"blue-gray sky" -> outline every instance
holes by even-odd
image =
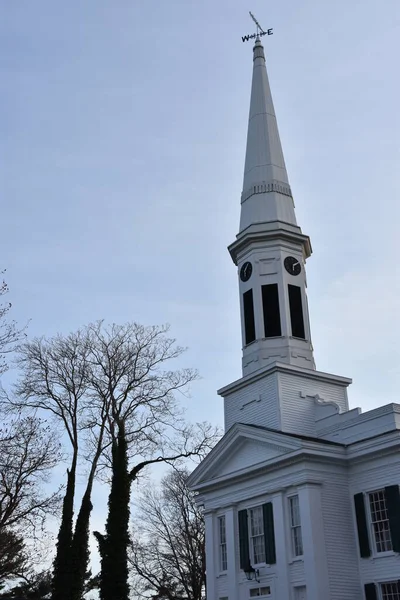
[[[399,62],[400,10],[398,0],[270,1],[197,0],[84,0],[1,0],[0,5],[0,118],[1,267],[7,267],[14,316],[21,323],[30,318],[29,335],[63,333],[99,318],[122,323],[132,319],[144,324],[169,322],[178,341],[189,348],[184,363],[199,369],[203,379],[193,386],[189,418],[222,423],[222,403],[215,390],[240,376],[241,348],[236,270],[226,250],[238,228],[252,66],[252,43],[242,43],[241,36],[255,29],[247,13],[251,9],[265,28],[274,27],[274,36],[264,38],[271,86],[298,219],[303,231],[311,236],[314,253],[307,265],[311,325],[318,369],[354,378],[349,394],[351,406],[366,409],[399,400],[399,319],[400,271],[398,251],[400,184]]]
[[[7,268],[15,317],[22,322],[30,317],[30,335],[65,332],[98,318],[119,322],[135,320],[145,324],[169,322],[180,343],[189,347],[185,363],[199,368],[203,378],[193,389],[190,417],[222,421],[222,405],[214,390],[240,376],[241,349],[236,271],[225,248],[237,233],[252,66],[252,43],[243,44],[240,36],[255,29],[247,13],[251,8],[265,28],[274,27],[274,35],[264,39],[271,85],[299,223],[312,240],[314,253],[307,265],[312,332],[318,369],[354,377],[349,401],[366,409],[396,400],[400,371],[398,360],[400,269],[397,251],[400,190],[398,41],[400,37],[400,10],[397,0],[273,2],[213,0],[106,1],[4,0],[0,4],[0,51],[1,127],[0,133],[1,265]]]

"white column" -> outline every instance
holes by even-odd
[[[272,497],[273,507],[275,533],[276,567],[275,593],[274,598],[285,600],[290,598],[288,563],[288,555],[286,547],[286,541],[287,537],[285,534],[286,528],[284,504],[285,499],[282,493],[278,493]]]
[[[237,580],[238,573],[237,569],[238,565],[236,563],[236,544],[238,544],[237,535],[237,511],[233,507],[226,510],[225,515],[227,550],[227,562],[228,592],[228,596],[229,600],[239,600]]]
[[[308,600],[319,600],[324,599],[329,600],[329,580],[326,553],[322,511],[321,485],[305,484],[304,486],[300,486],[298,491],[301,523],[301,529],[303,542],[304,566]]]
[[[214,537],[214,512],[208,512],[204,514],[205,524],[205,539],[206,561],[206,592],[207,600],[217,600],[216,591],[216,577],[217,573],[216,569],[218,564],[215,549],[216,549],[216,545]]]

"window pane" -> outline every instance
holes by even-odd
[[[270,586],[262,586],[264,587],[256,588],[251,588],[249,594],[251,598],[255,597],[264,596],[268,596],[271,594],[271,590]]]
[[[376,552],[379,553],[392,550],[392,546],[390,534],[389,523],[384,490],[380,490],[375,492],[369,493],[369,499],[371,519],[373,538],[375,542]]]
[[[296,526],[293,530],[293,534],[294,554],[296,556],[302,556],[303,554],[303,548],[302,541],[301,528]]]
[[[290,521],[292,544],[292,551],[294,556],[303,556],[303,549],[301,527],[300,518],[299,499],[297,495],[289,498],[290,516]]]
[[[225,516],[221,516],[223,517],[219,517],[219,525],[220,539],[220,543],[226,543],[226,537],[225,520]]]
[[[226,571],[227,569],[227,550],[226,545],[221,545],[221,561],[220,570],[222,571]]]
[[[400,600],[400,586],[399,582],[389,582],[381,584],[381,586],[382,600]]]
[[[256,536],[252,538],[253,544],[253,550],[254,564],[258,564],[264,562],[265,562],[265,552],[264,535],[259,535],[261,536]]]
[[[226,527],[225,516],[218,517],[219,531],[219,565],[220,571],[227,571],[227,557],[226,534]]]
[[[262,510],[261,506],[250,510],[251,533],[252,536],[257,535],[263,534],[263,521]]]
[[[262,508],[261,506],[249,510],[250,518],[250,544],[253,564],[259,564],[265,562],[265,551],[264,530]]]
[[[294,526],[299,526],[300,524],[299,500],[297,495],[290,498],[290,505],[291,521],[291,525]]]

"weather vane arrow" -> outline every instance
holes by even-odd
[[[265,35],[272,35],[273,33],[273,29],[271,28],[266,31],[264,30],[263,29],[253,14],[249,11],[250,16],[256,25],[256,33],[255,33],[248,35],[242,36],[242,41],[245,42],[251,40],[249,39],[253,39],[261,37]]]

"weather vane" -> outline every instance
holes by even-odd
[[[257,20],[251,12],[250,10],[249,12],[250,16],[256,25],[257,28],[256,33],[250,35],[242,36],[242,40],[243,42],[248,41],[255,38],[264,36],[265,35],[272,35],[273,33],[273,29],[271,28],[266,31],[263,30],[263,29]]]

